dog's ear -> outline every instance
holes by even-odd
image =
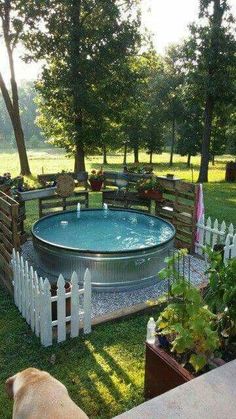
[[[11,377],[6,380],[5,385],[6,391],[8,394],[10,398],[14,398],[14,396],[13,387],[16,376],[17,375],[15,375]]]

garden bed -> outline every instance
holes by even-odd
[[[176,387],[189,381],[195,377],[186,369],[182,367],[175,359],[157,344],[151,345],[146,342],[146,351],[145,374],[145,386],[144,390],[145,394],[145,399],[153,398],[162,394]]]

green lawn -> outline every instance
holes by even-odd
[[[35,336],[20,315],[9,296],[0,288],[0,412],[0,419],[11,419],[12,401],[8,399],[4,387],[5,380],[10,376],[23,369],[31,366],[45,370],[49,372],[66,385],[73,400],[87,413],[90,418],[110,418],[143,402],[144,360],[144,344],[146,332],[146,325],[150,315],[139,315],[112,323],[96,326],[90,335],[69,340],[65,343],[56,345],[50,348],[43,348]],[[157,317],[157,308],[154,315]]]
[[[45,349],[40,346],[39,341],[31,332],[29,327],[21,317],[9,296],[0,287],[0,419],[11,419],[12,403],[7,397],[4,390],[4,382],[11,375],[24,368],[32,366],[47,370],[67,386],[71,396],[86,412],[92,418],[110,418],[143,402],[144,357],[144,343],[146,331],[146,326],[149,315],[136,315],[131,318],[112,323],[102,325],[95,328],[90,336],[77,338],[55,346]],[[207,215],[236,224],[236,184],[228,184],[224,182],[225,161],[231,160],[233,156],[223,156],[216,160],[216,165],[210,168],[209,177],[210,183],[204,186],[205,203]],[[65,158],[63,151],[54,150],[30,151],[29,156],[31,168],[33,175],[31,181],[35,183],[36,175],[43,172],[58,172],[62,170],[73,170],[73,160]],[[168,153],[154,157],[155,174],[165,174],[172,171],[177,176],[192,181],[192,174],[185,164],[185,158],[176,155],[173,169],[168,167]],[[19,174],[19,167],[16,153],[1,153],[1,172],[10,171],[13,176]],[[29,232],[32,222],[38,218],[37,202],[32,202],[27,205],[28,218],[26,222],[26,227]],[[107,156],[110,164],[105,167],[106,170],[122,170],[122,155],[118,153],[114,156]],[[87,158],[87,170],[101,167],[101,156]],[[95,206],[101,206],[101,194],[93,193],[90,197],[90,205]],[[194,169],[193,180],[197,180],[199,165],[199,156],[192,160]],[[140,160],[144,163],[148,162],[148,156],[144,153],[140,153]],[[129,162],[132,163],[132,155],[129,155]]]
[[[224,219],[227,224],[231,222],[236,226],[236,213],[235,209],[236,201],[236,183],[230,184],[224,182],[225,172],[225,165],[227,161],[234,159],[234,156],[226,155],[216,158],[215,167],[210,164],[209,177],[209,183],[204,185],[204,193],[206,210],[206,214],[221,221]],[[44,173],[60,172],[62,170],[73,170],[73,159],[66,158],[62,150],[54,149],[40,151],[30,151],[28,152],[31,169],[33,174],[31,182],[35,181],[37,174]],[[169,156],[168,152],[163,154],[154,156],[154,167],[155,173],[161,175],[172,171],[177,176],[189,181],[192,181],[192,173],[190,169],[186,168],[186,157],[175,155],[174,160],[174,164],[171,170],[168,166]],[[19,164],[17,154],[8,152],[9,153],[1,153],[1,172],[9,171],[14,175],[19,174]],[[107,170],[122,170],[123,167],[122,162],[123,157],[121,152],[108,156],[108,165],[103,167]],[[101,167],[102,157],[100,156],[87,157],[86,163],[86,167],[88,171],[93,168],[97,168]],[[37,219],[37,207],[35,203],[31,203],[28,207],[28,212],[31,216],[28,221],[28,230],[33,220]],[[192,158],[193,170],[193,181],[197,181],[200,159],[198,156]],[[148,162],[149,156],[144,152],[140,154],[140,161],[144,163]],[[97,199],[94,195],[91,200],[91,205],[100,205],[100,199],[98,194]],[[133,160],[133,155],[129,153],[128,158],[129,165]]]

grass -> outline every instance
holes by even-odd
[[[91,335],[76,338],[49,348],[43,348],[24,320],[19,314],[10,297],[0,288],[0,372],[0,419],[11,419],[12,401],[8,399],[4,387],[5,380],[10,376],[21,370],[30,366],[46,370],[65,384],[73,400],[87,413],[90,418],[110,418],[143,402],[144,364],[144,343],[146,331],[146,325],[150,314],[138,315],[112,323],[96,326]],[[157,308],[154,315],[157,316]]]
[[[10,297],[0,288],[0,414],[1,419],[11,419],[12,403],[7,397],[4,390],[4,383],[7,378],[22,369],[32,366],[47,370],[66,385],[73,400],[85,410],[89,417],[106,419],[114,416],[137,405],[143,401],[144,360],[144,341],[146,330],[146,326],[149,315],[138,315],[113,323],[97,326],[90,336],[77,338],[49,348],[41,348],[38,339],[34,336],[25,322],[19,314]],[[209,184],[204,185],[205,202],[207,215],[236,224],[236,184],[228,184],[224,182],[225,163],[233,156],[224,156],[217,159],[214,167],[210,166],[209,177]],[[37,174],[49,172],[59,172],[63,170],[73,170],[73,161],[64,157],[64,152],[52,149],[43,151],[29,151],[30,164],[33,175],[30,182],[35,182]],[[196,181],[199,167],[199,157],[193,157],[193,180],[191,170],[187,169],[185,163],[186,159],[180,156],[175,156],[174,166],[170,169],[168,165],[168,154],[164,153],[154,158],[154,168],[156,174],[165,174],[171,172],[184,179]],[[9,152],[1,154],[1,172],[10,171],[13,176],[19,174],[19,167],[17,155]],[[27,231],[31,226],[33,221],[38,218],[38,211],[37,202],[32,202],[27,205]],[[106,170],[122,170],[122,154],[108,157],[109,165],[104,166]],[[101,156],[95,156],[87,159],[87,170],[101,167]],[[91,194],[90,202],[92,206],[101,206],[101,194]],[[144,153],[140,153],[140,160],[144,163],[148,163],[148,156]],[[130,154],[128,162],[133,162]]]
[[[209,183],[204,185],[204,192],[206,211],[207,216],[211,216],[213,219],[218,218],[219,222],[224,220],[228,223],[232,223],[236,226],[236,213],[235,209],[236,201],[236,183],[224,183],[225,171],[225,165],[227,161],[234,159],[234,157],[229,155],[225,155],[220,157],[216,158],[215,167],[210,164],[209,175]],[[59,172],[63,170],[73,170],[73,159],[65,157],[63,150],[53,149],[40,151],[38,150],[29,151],[28,154],[31,168],[33,175],[30,182],[35,182],[37,175],[43,172],[48,173]],[[154,156],[153,163],[155,173],[161,175],[171,172],[183,179],[190,181],[197,181],[200,161],[199,156],[193,157],[192,160],[193,173],[186,165],[186,157],[182,157],[178,155],[174,155],[174,164],[172,168],[168,167],[169,156],[168,152],[163,154]],[[10,171],[13,176],[19,174],[19,164],[17,154],[13,152],[1,153],[1,172]],[[108,156],[108,164],[103,167],[107,170],[123,170],[122,158],[123,159],[122,153],[118,153]],[[91,156],[86,159],[86,167],[88,171],[94,168],[98,168],[101,166],[102,156]],[[29,217],[27,228],[28,230],[33,221],[37,219],[37,203],[30,203],[27,208]],[[99,195],[93,195],[91,201],[92,206],[100,205],[101,201]],[[139,154],[141,163],[148,163],[149,156],[143,152]],[[128,164],[132,163],[133,159],[132,154],[128,154]]]

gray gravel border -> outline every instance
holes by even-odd
[[[161,296],[167,289],[167,281],[157,281],[157,283],[151,286],[136,290],[115,292],[94,292],[92,295],[92,317],[94,318],[125,308],[133,306],[140,303],[144,303],[148,300],[154,299]],[[190,256],[190,279],[192,283],[197,285],[204,282],[204,272],[206,268],[205,261],[196,256]],[[38,265],[36,261],[36,257],[32,241],[28,240],[22,247],[22,256],[37,271],[39,276],[46,277],[50,280],[56,279],[51,277],[49,277]]]

